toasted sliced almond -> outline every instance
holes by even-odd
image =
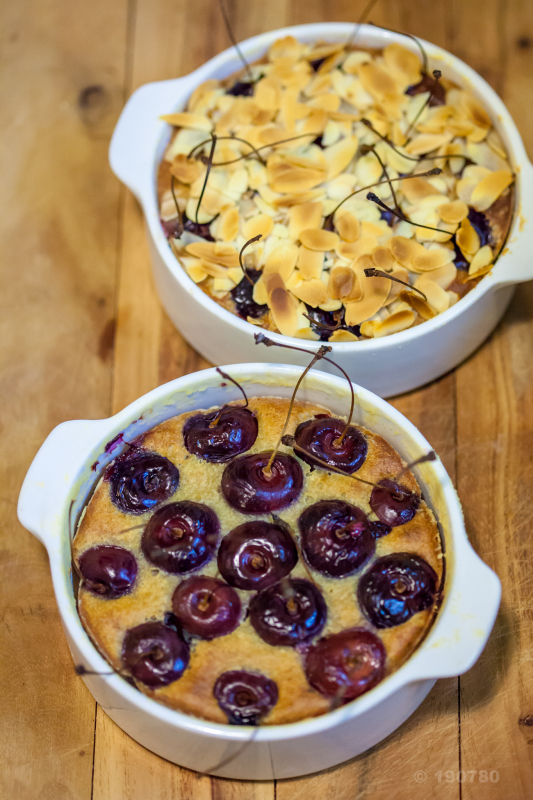
[[[402,284],[394,280],[391,280],[390,290],[386,301],[383,305],[388,306],[394,302],[404,288]],[[389,273],[391,278],[397,278],[405,283],[409,284],[409,273],[404,267],[397,267]]]
[[[162,115],[160,118],[165,122],[176,127],[187,128],[208,133],[213,130],[213,122],[205,116],[187,112],[178,112],[166,115]]]
[[[353,159],[358,149],[358,138],[354,136],[350,136],[340,140],[335,144],[325,148],[323,153],[327,166],[327,180],[331,180],[345,170]]]
[[[279,274],[284,281],[287,281],[294,269],[298,258],[299,248],[294,244],[287,242],[274,248],[267,257],[263,272],[264,275],[275,273]]]
[[[188,159],[185,154],[178,154],[174,159],[170,167],[171,174],[184,184],[191,184],[198,179],[202,170],[201,165],[196,161],[192,159]]]
[[[372,259],[376,267],[382,270],[391,270],[395,264],[390,249],[384,246],[378,246],[372,253]]]
[[[476,127],[484,129],[489,129],[493,126],[489,115],[479,101],[467,92],[462,92],[462,107],[465,111],[469,119],[473,122]]]
[[[429,153],[449,143],[452,139],[453,135],[449,133],[437,134],[427,134],[423,133],[413,138],[405,147],[405,151],[410,155],[419,155]]]
[[[297,240],[303,230],[309,229],[320,228],[322,219],[323,209],[322,203],[312,202],[307,202],[292,206],[289,212],[289,234],[292,239]]]
[[[382,307],[386,300],[390,290],[390,281],[384,278],[366,277],[362,278],[363,294],[362,299],[358,301],[345,303],[345,321],[348,326],[357,325],[374,316]]]
[[[469,276],[470,278],[478,273],[485,274],[480,271],[492,264],[493,258],[492,248],[488,245],[485,245],[478,250],[470,263],[469,272]]]
[[[330,93],[314,95],[308,102],[308,105],[313,108],[318,108],[328,112],[336,112],[339,107],[341,99],[337,94]]]
[[[466,218],[462,221],[461,225],[456,234],[456,243],[462,252],[467,255],[473,255],[480,249],[480,240],[477,232],[469,222],[468,218]]]
[[[339,245],[336,250],[337,254],[341,257],[352,260],[373,252],[378,244],[377,237],[368,235],[361,235],[355,242],[351,243],[340,241]]]
[[[294,36],[286,36],[276,40],[270,47],[268,52],[269,60],[274,61],[281,59],[287,59],[290,64],[298,60],[303,51],[304,47]]]
[[[361,233],[361,227],[358,219],[354,214],[341,208],[336,213],[334,219],[335,227],[341,239],[347,242],[355,242],[359,237]]]
[[[302,245],[299,249],[298,254],[298,267],[303,278],[307,280],[314,278],[320,278],[323,269],[324,261],[324,252],[311,250]]]
[[[323,182],[326,178],[326,171],[319,168],[311,162],[307,161],[306,165],[297,165],[286,156],[282,156],[275,154],[270,156],[267,162],[267,172],[270,186],[273,191],[283,193],[299,194],[313,188],[318,184]]]
[[[417,204],[426,197],[433,196],[437,193],[434,187],[425,178],[413,178],[402,181],[401,188],[404,195],[410,203]]]
[[[413,262],[415,258],[424,256],[426,252],[425,248],[419,243],[412,239],[408,239],[402,236],[395,236],[390,239],[389,244],[391,252],[396,261],[397,261],[408,269],[412,269]]]
[[[267,77],[264,77],[256,83],[254,91],[254,99],[257,105],[260,109],[271,110],[279,110],[281,101],[281,91],[278,83]]]
[[[449,262],[438,268],[427,273],[422,273],[422,277],[418,278],[415,282],[415,287],[418,288],[418,282],[426,277],[437,283],[442,288],[446,290],[457,277],[457,269],[452,261]]]
[[[362,64],[359,70],[359,76],[364,89],[380,102],[390,95],[394,95],[398,93],[398,87],[395,81],[388,71],[372,61],[367,63]]]
[[[210,276],[216,278],[227,279],[228,275],[227,267],[221,265],[204,259],[201,260],[201,265],[205,272]]]
[[[426,272],[440,268],[452,260],[452,254],[444,248],[440,248],[436,249],[428,249],[422,254],[416,255],[412,262],[412,270],[416,272]]]
[[[309,249],[325,252],[336,248],[339,244],[339,238],[336,233],[322,229],[315,228],[304,230],[300,233],[300,240],[302,244]]]
[[[417,283],[418,288],[426,295],[427,301],[434,312],[438,314],[446,310],[449,306],[449,298],[448,293],[430,278],[426,277],[422,277]]]
[[[400,292],[399,299],[405,302],[421,316],[425,320],[432,319],[436,314],[429,304],[418,294],[407,290]]]
[[[513,175],[510,171],[504,170],[499,170],[488,175],[474,188],[471,197],[471,203],[477,211],[484,211],[488,209],[502,193],[513,181]]]
[[[186,271],[190,278],[196,283],[200,283],[208,276],[208,272],[204,268],[202,260],[185,259],[184,262],[189,262],[184,264]]]
[[[385,64],[394,72],[401,72],[405,77],[408,85],[412,85],[418,83],[421,78],[421,64],[419,58],[409,50],[402,46],[396,43],[392,43],[383,50],[383,55],[385,60]]]
[[[263,276],[260,276],[254,285],[253,292],[253,299],[257,304],[262,305],[267,304],[268,300],[268,294],[266,285]]]
[[[356,301],[362,298],[363,293],[360,275],[356,274],[350,267],[338,266],[331,270],[327,288],[328,296],[332,299],[340,299],[346,301]]]
[[[238,234],[240,217],[238,209],[234,206],[223,211],[219,218],[217,229],[218,236],[225,242],[229,242],[234,240]]]
[[[328,341],[336,343],[343,342],[347,342],[358,341],[358,337],[349,331],[347,330],[341,329],[333,332],[329,337]]]
[[[274,224],[274,222],[271,216],[264,214],[260,214],[247,220],[243,227],[243,235],[246,240],[251,239],[259,235],[263,237],[269,236],[272,231]]]
[[[403,309],[393,313],[383,321],[377,323],[373,328],[373,334],[374,338],[379,338],[399,332],[408,328],[415,322],[416,315],[412,309]]]
[[[239,266],[239,256],[237,251],[229,245],[215,242],[194,242],[187,245],[185,249],[190,254],[207,261],[227,267],[234,267]]]
[[[447,223],[456,224],[460,223],[464,218],[468,216],[468,207],[461,199],[439,205],[437,212],[442,220]]]
[[[298,320],[297,309],[288,291],[285,288],[279,287],[274,288],[269,297],[269,303],[271,312],[274,322],[281,333],[287,336],[294,336],[298,328]]]
[[[287,283],[287,289],[293,293],[301,301],[314,308],[327,301],[327,293],[326,286],[322,280],[314,278],[307,280],[302,280],[295,271]]]

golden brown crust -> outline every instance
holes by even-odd
[[[278,683],[279,701],[263,722],[267,724],[281,724],[324,713],[330,708],[329,701],[308,685],[303,669],[301,656],[291,647],[272,647],[259,638],[248,620],[244,620],[233,633],[210,641],[195,640],[191,648],[191,663],[181,678],[168,686],[151,691],[139,683],[138,689],[171,707],[214,721],[225,722],[226,718],[213,697],[213,684],[220,674],[231,669],[259,670]],[[130,550],[138,561],[138,576],[132,592],[118,599],[105,599],[80,586],[78,604],[81,620],[98,649],[116,669],[121,669],[121,650],[125,630],[150,620],[160,620],[171,607],[172,594],[181,579],[156,568],[145,559],[140,546],[142,528],[151,512],[138,516],[124,514],[111,502],[108,482],[102,479],[90,500],[73,543],[73,553],[76,561],[86,549],[101,543],[119,545]],[[188,453],[183,444],[182,429],[185,422],[196,410],[171,419],[148,432],[143,441],[143,448],[163,454],[180,469],[180,484],[172,500],[190,499],[210,506],[219,516],[222,537],[247,519],[262,517],[244,515],[230,508],[221,494],[220,481],[225,465],[208,463]],[[369,506],[371,487],[343,476],[310,467],[300,461],[305,476],[302,493],[294,504],[278,514],[297,532],[297,519],[304,508],[320,499],[343,499],[361,507],[371,518],[376,519]],[[423,501],[412,521],[377,540],[376,557],[393,552],[411,552],[422,556],[442,577],[442,557],[437,526],[432,513]],[[328,608],[328,619],[323,635],[360,625],[375,630],[364,618],[356,601],[356,590],[360,573],[343,579],[331,579],[313,571],[313,578],[324,593]],[[376,632],[387,648],[387,673],[393,671],[416,647],[432,618],[433,610],[428,608],[397,628]],[[258,417],[259,434],[249,453],[272,449],[281,431],[289,401],[275,398],[251,398],[249,407]],[[362,428],[368,443],[368,455],[357,476],[374,482],[395,475],[404,465],[398,453],[380,436]],[[296,401],[287,432],[293,432],[299,423],[325,410],[318,406]],[[413,491],[419,488],[414,476],[408,471],[401,482]],[[217,575],[216,557],[201,570],[202,574]],[[295,577],[308,577],[300,561],[291,573]],[[244,608],[251,597],[251,592],[238,591]]]

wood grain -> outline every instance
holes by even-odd
[[[473,545],[502,578],[504,599],[495,632],[477,665],[464,678],[440,681],[413,716],[384,742],[345,765],[308,778],[249,784],[200,776],[160,759],[131,740],[100,710],[73,671],[54,602],[44,548],[17,524],[14,503],[27,466],[49,430],[65,418],[107,416],[162,382],[209,366],[179,335],[160,306],[153,285],[141,212],[135,200],[115,182],[107,165],[107,148],[113,126],[126,96],[143,83],[183,75],[229,45],[216,0],[96,0],[91,4],[53,0],[34,6],[19,0],[5,0],[1,7],[0,98],[3,106],[0,241],[2,258],[0,378],[0,507],[3,521],[2,638],[9,656],[0,667],[6,700],[1,721],[4,748],[3,795],[10,800],[160,800],[297,800],[301,798],[397,800],[528,800],[533,788],[532,727],[519,722],[533,714],[531,651],[533,590],[530,548],[532,513],[528,490],[533,478],[533,286],[521,286],[502,324],[488,342],[459,369],[426,388],[395,399],[393,404],[418,426],[438,452],[459,489]],[[504,97],[530,149],[533,144],[533,5],[530,0],[380,0],[370,15],[374,22],[411,32],[450,49],[478,70]],[[225,0],[238,39],[284,25],[325,20],[356,20],[365,3],[345,0]]]

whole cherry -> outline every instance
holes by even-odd
[[[220,526],[218,518],[213,510],[203,504],[185,500],[180,502],[168,504],[157,510],[150,519],[143,533],[141,542],[143,553],[151,563],[170,573],[183,574],[199,568],[211,558],[217,543]]]
[[[366,439],[362,433],[355,427],[350,425],[346,430],[346,424],[340,419],[333,417],[325,419],[314,419],[303,422],[297,427],[294,435],[296,456],[312,466],[322,469],[327,468],[312,456],[328,464],[349,474],[353,473],[360,469],[366,458],[368,447]]]
[[[238,594],[226,583],[213,577],[199,575],[188,578],[180,583],[173,594],[172,605],[174,613],[183,627],[189,634],[208,639],[226,635],[234,630],[239,624],[241,613],[241,604]]]
[[[127,631],[124,639],[122,651],[122,661],[135,679],[152,688],[156,688],[167,685],[180,678],[187,667],[189,662],[189,648],[176,629],[160,621],[146,622]]]
[[[84,587],[88,589],[93,593],[111,599],[118,598],[130,592],[137,576],[137,562],[133,554],[125,548],[111,545],[98,545],[83,552],[78,561],[78,567],[82,577]]]
[[[365,574],[360,579],[357,591],[357,597],[363,612],[369,621],[377,628],[388,628],[396,626],[406,621],[416,613],[431,607],[435,599],[438,579],[432,567],[422,557],[409,553],[393,553],[377,559]]]
[[[256,520],[240,525],[223,538],[218,553],[218,568],[223,578],[231,585],[243,590],[261,590],[279,581],[290,573],[298,559],[297,548],[290,534],[279,525],[264,521]]]
[[[272,452],[263,452],[238,457],[232,460],[225,469],[222,477],[221,486],[224,497],[234,509],[247,514],[261,514],[279,510],[285,508],[295,501],[301,491],[303,484],[303,475],[300,465],[290,454],[277,452],[269,471],[268,466]]]
[[[278,700],[278,688],[276,682],[262,674],[240,670],[231,670],[220,675],[214,686],[213,693],[220,707],[227,716],[229,724],[242,725],[258,725],[263,717],[274,707]]]
[[[189,452],[209,462],[216,463],[224,463],[243,453],[252,447],[257,437],[258,429],[257,418],[249,409],[238,406],[227,406],[212,412],[194,415],[187,420],[183,429],[184,444]]]
[[[258,635],[269,644],[295,646],[309,641],[320,634],[326,622],[327,614],[327,607],[322,593],[314,584],[306,579],[286,579],[258,593],[250,602],[250,620]]]
[[[369,502],[371,508],[381,522],[391,527],[396,527],[405,524],[411,520],[415,515],[420,503],[420,496],[393,480],[385,479],[373,488]]]
[[[152,509],[172,496],[179,486],[179,472],[176,466],[166,457],[152,453],[140,453],[135,450],[131,457],[119,458],[110,469],[109,473],[111,485],[111,500],[123,513],[141,514]]]

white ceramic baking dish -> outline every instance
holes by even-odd
[[[385,397],[411,390],[436,378],[459,364],[483,342],[502,316],[512,296],[514,285],[533,278],[533,171],[516,126],[501,100],[482,77],[463,62],[437,46],[424,42],[431,68],[440,68],[446,76],[471,89],[487,108],[507,148],[516,177],[516,210],[506,248],[493,269],[469,294],[450,309],[417,327],[379,339],[333,344],[334,357],[348,372],[354,381]],[[213,363],[254,361],[256,357],[253,336],[257,328],[226,310],[209,297],[189,278],[171,251],[159,221],[156,185],[156,173],[171,132],[170,127],[159,120],[159,115],[183,109],[193,90],[206,79],[226,77],[243,67],[234,50],[229,48],[186,77],[144,85],[129,100],[117,124],[110,146],[110,161],[112,169],[137,197],[144,210],[156,286],[165,309],[180,332],[203,356]],[[318,23],[276,30],[247,40],[240,45],[249,62],[261,57],[273,41],[289,33],[302,41],[345,41],[353,30],[353,23]],[[398,42],[418,53],[416,44],[404,36],[368,25],[362,25],[356,41],[363,46],[382,48],[391,42]],[[307,358],[291,351],[269,350],[266,360],[305,364]],[[302,345],[302,340],[269,333],[277,341]],[[332,371],[327,362],[320,362],[320,369]]]
[[[468,542],[460,504],[450,479],[440,461],[424,464],[415,470],[425,498],[439,520],[446,554],[444,599],[430,633],[406,663],[376,687],[352,703],[325,715],[288,725],[259,727],[249,745],[250,729],[209,722],[169,709],[142,694],[117,674],[109,674],[109,666],[91,642],[79,620],[72,583],[69,535],[106,464],[122,450],[123,444],[170,417],[188,410],[211,407],[242,397],[235,386],[222,383],[214,368],[180,378],[152,391],[108,420],[65,422],[53,430],[34,459],[21,490],[18,509],[20,522],[46,546],[59,610],[75,664],[105,675],[84,675],[84,682],[104,710],[122,729],[147,748],[173,762],[195,770],[238,779],[265,779],[293,777],[321,770],[351,758],[379,742],[402,724],[425,698],[437,678],[458,675],[469,669],[480,655],[493,626],[500,599],[500,581],[478,557]],[[363,388],[355,387],[357,399],[354,421],[384,436],[408,462],[431,449],[427,441],[405,417],[384,401]],[[223,367],[244,386],[248,396],[290,396],[302,369],[292,366],[260,363]],[[335,414],[346,415],[351,395],[346,380],[314,370],[307,374],[298,398],[328,406]]]

